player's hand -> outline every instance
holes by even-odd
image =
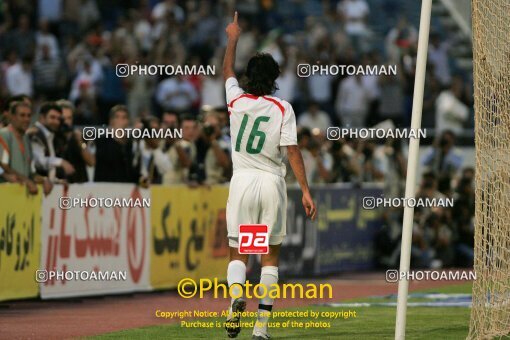
[[[317,211],[316,207],[309,192],[303,194],[302,201],[303,206],[305,210],[307,217],[310,217],[312,221],[314,220],[316,215]]]
[[[232,40],[237,41],[241,33],[241,30],[238,24],[238,15],[237,10],[234,15],[234,17],[233,22],[229,24],[226,28],[227,37]]]

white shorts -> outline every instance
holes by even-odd
[[[283,177],[265,171],[255,170],[237,170],[233,175],[230,183],[229,194],[226,211],[229,246],[238,248],[239,225],[244,224],[264,224],[268,226],[269,234],[269,245],[276,245],[281,244],[286,234],[286,221],[287,199],[286,184]]]

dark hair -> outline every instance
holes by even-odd
[[[450,136],[455,142],[456,137],[455,133],[451,130],[447,129],[442,132],[441,137],[442,139],[445,136]]]
[[[179,118],[181,123],[185,121],[192,121],[196,123],[197,123],[197,119],[193,116],[190,114],[181,114]]]
[[[310,129],[309,129],[305,127],[305,128],[300,129],[297,134],[298,140],[300,140],[304,137],[306,137],[311,138],[312,136]]]
[[[119,104],[114,106],[110,109],[109,116],[109,118],[110,120],[114,118],[116,113],[120,111],[123,111],[127,113],[128,116],[129,114],[129,112],[126,106],[124,105]]]
[[[423,180],[422,185],[424,189],[431,189],[435,187],[437,183],[437,176],[432,172],[430,171],[423,174]]]
[[[18,94],[20,95],[16,95],[9,98],[9,102],[18,101],[22,101],[26,100],[31,101],[31,97],[25,94]]]
[[[279,77],[280,73],[279,65],[269,53],[258,53],[250,59],[246,68],[245,79],[242,86],[245,92],[256,96],[271,95],[278,89],[277,85],[275,81]]]
[[[445,193],[451,190],[451,180],[450,176],[442,176],[438,178],[437,190],[442,193]]]
[[[23,102],[26,100],[30,101],[31,100],[30,97],[24,94],[19,94],[21,95],[12,96],[7,99],[3,108],[3,111],[7,111],[10,110],[11,105],[15,102]]]
[[[173,115],[179,117],[179,114],[174,111],[164,111],[162,114],[162,116],[167,115]]]
[[[34,61],[33,60],[32,56],[28,55],[24,56],[21,60],[23,65],[24,64],[30,64]]]
[[[160,121],[159,118],[158,118],[154,116],[149,116],[142,119],[141,122],[143,126],[142,128],[144,131],[144,132],[149,130],[152,129],[152,124],[154,123],[159,124]],[[147,134],[150,135],[150,133]]]
[[[26,107],[30,109],[31,111],[31,105],[23,101],[11,101],[10,104],[9,108],[9,112],[11,115],[15,115],[17,111],[18,107]]]
[[[177,124],[180,125],[180,123],[181,119],[179,114],[173,111],[165,111],[162,113],[161,120],[162,121],[164,116],[167,115],[175,116],[177,119]]]
[[[433,180],[433,181],[437,180],[437,177],[435,173],[431,171],[428,171],[426,172],[422,175],[424,180],[428,179],[429,180]]]
[[[39,110],[39,114],[43,116],[46,116],[51,110],[55,110],[59,112],[60,113],[62,112],[61,107],[54,102],[46,102],[42,104]]]

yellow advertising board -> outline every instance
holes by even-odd
[[[34,297],[38,296],[39,286],[35,279],[40,262],[40,239],[41,219],[40,215],[42,200],[41,187],[37,195],[29,195],[24,185],[16,184],[0,184],[1,193],[0,198],[0,301],[5,300]]]
[[[151,191],[152,202],[151,207],[151,284],[154,289],[175,288],[182,278],[191,278],[197,280],[201,278],[217,278],[225,281],[228,262],[228,247],[225,210],[228,194],[228,186],[222,186],[191,188],[183,186],[170,187],[152,186]]]

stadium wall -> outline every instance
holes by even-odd
[[[228,245],[226,235],[226,203],[228,195],[228,185],[193,188],[182,186],[153,186],[147,190],[129,184],[88,183],[65,186],[57,185],[48,196],[27,194],[25,187],[15,184],[0,184],[0,301],[39,297],[46,299],[135,292],[175,288],[182,278],[217,278],[225,282],[228,259]],[[319,220],[313,223],[306,219],[301,204],[301,191],[297,188],[288,188],[287,234],[281,254],[281,277],[320,275],[349,270],[373,269],[373,238],[381,224],[377,211],[361,209],[361,196],[381,196],[382,188],[365,184],[362,188],[346,185],[311,187],[319,209]],[[76,206],[68,209],[61,209],[61,197],[129,198],[150,199],[150,207],[110,208],[88,208]],[[127,274],[125,280],[48,280],[42,283],[35,282],[37,271],[84,271],[89,272],[122,271]],[[250,267],[252,272],[258,268],[256,260]]]

